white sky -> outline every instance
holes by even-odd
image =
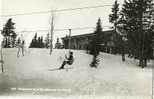
[[[1,0],[2,2],[2,8],[0,11],[1,12],[0,15],[4,15],[17,14],[24,13],[35,12],[44,11],[61,9],[74,8],[85,7],[90,6],[107,5],[113,5],[113,4],[115,0]],[[102,26],[111,26],[111,25],[108,20],[108,15],[110,14],[112,6],[107,6],[102,8],[90,9],[78,10],[63,12],[59,12],[55,13],[55,28],[58,29],[62,29],[84,27],[95,27],[98,18],[101,17],[102,22]],[[51,13],[47,13],[45,14],[26,15],[22,16],[12,16],[13,20],[16,24],[15,23],[16,31],[19,33],[23,33],[19,31],[28,30],[49,30],[51,17]],[[88,33],[90,33],[94,30],[92,29],[88,29],[86,30],[72,30],[72,35]],[[54,32],[54,39],[58,38],[56,37],[61,37],[66,35],[67,33],[68,35],[68,31],[56,31],[58,32]],[[1,17],[0,24],[0,29],[2,29],[2,27],[10,17]],[[29,35],[32,35],[36,32],[24,32],[24,36],[27,36],[29,39]],[[39,35],[45,35],[48,33],[46,32],[41,32],[37,31]],[[121,3],[125,0],[119,0],[119,3]]]

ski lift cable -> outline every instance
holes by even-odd
[[[80,30],[91,29],[95,29],[95,27],[79,27],[75,28],[71,28],[57,29],[52,30],[55,31],[66,31],[70,29],[73,30]],[[41,31],[39,32],[44,31],[49,31],[51,30],[43,29],[45,30],[41,29],[43,30],[29,30],[17,31],[20,32],[36,32]],[[104,27],[109,27],[109,28],[113,26],[101,26]]]
[[[113,6],[111,5],[99,5],[97,6],[90,6],[84,7],[74,8],[70,8],[55,10],[41,11],[36,12],[22,13],[15,14],[1,15],[0,17],[5,17],[18,16],[28,15],[41,14],[55,12],[60,12],[69,11],[78,10],[91,9],[99,8],[109,6]]]

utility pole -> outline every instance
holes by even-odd
[[[152,68],[152,99],[154,98],[154,68]],[[153,52],[153,59],[154,57],[154,36],[153,39],[153,46],[152,44]],[[153,60],[153,65],[154,63],[154,58]]]
[[[50,26],[51,24],[51,32],[50,30],[51,34],[50,45],[50,55],[51,55],[53,47],[52,42],[53,44],[53,35],[54,25],[54,21],[53,23],[54,19],[54,16],[52,14],[52,18]]]
[[[71,45],[71,29],[69,29],[69,43],[68,48],[69,46],[69,51],[70,53]]]
[[[4,71],[4,67],[3,54],[3,50],[2,52],[3,48],[3,43],[2,42],[4,41],[0,42],[1,44],[1,52],[0,50],[1,58],[1,67],[3,73]],[[3,31],[1,30],[0,30],[1,32]]]
[[[3,57],[3,53],[2,49],[3,45],[1,45],[1,68],[3,73],[4,71],[4,64]],[[2,44],[2,43],[1,42],[1,44]]]

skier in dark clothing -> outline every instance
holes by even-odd
[[[65,56],[66,60],[64,60],[60,68],[58,69],[64,69],[64,67],[66,64],[71,65],[72,65],[74,61],[73,52],[69,52],[69,57],[67,59],[67,56]]]
[[[22,41],[19,39],[17,42],[18,52],[17,53],[17,57],[19,57],[20,52],[20,48],[23,56],[24,56],[24,49],[25,41],[24,40]]]

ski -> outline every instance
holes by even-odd
[[[62,69],[58,68],[49,69],[49,71],[54,71],[59,70],[63,70],[74,69],[71,67],[67,67]]]

